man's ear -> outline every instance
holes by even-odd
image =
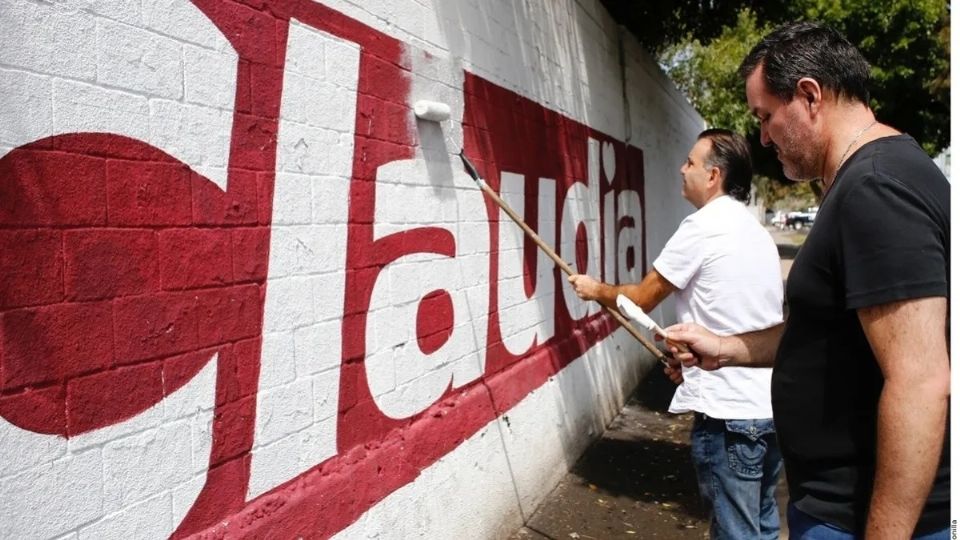
[[[813,114],[819,112],[823,99],[822,88],[816,80],[808,77],[805,77],[798,80],[796,87],[796,97],[803,100],[808,109]]]
[[[710,172],[709,181],[711,185],[719,185],[722,181],[722,173],[718,166],[712,166]]]

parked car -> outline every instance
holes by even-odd
[[[768,212],[769,216],[767,222],[768,224],[781,230],[785,228],[786,214],[785,212],[779,210],[777,211],[772,211]]]
[[[799,230],[803,228],[812,226],[819,208],[817,207],[810,207],[803,211],[799,211],[789,212],[786,217],[784,224],[786,228],[791,228],[795,230]]]

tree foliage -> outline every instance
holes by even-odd
[[[746,8],[760,15],[761,19],[773,19],[778,11],[782,10],[782,0],[667,0],[661,1],[637,0],[600,0],[617,22],[628,28],[650,52],[657,56],[668,47],[683,41],[696,40],[704,43],[708,42],[720,34],[723,27],[731,25],[735,23],[741,10]]]
[[[820,21],[836,28],[861,50],[871,66],[871,105],[879,119],[913,136],[931,156],[950,145],[949,70],[950,8],[945,0],[770,0],[763,2],[748,0],[681,0],[650,2],[603,0],[616,19],[631,30],[653,54],[710,125],[726,127],[745,133],[754,145],[754,155],[758,172],[784,181],[781,167],[771,152],[760,149],[758,126],[750,117],[746,106],[743,81],[735,74],[740,61],[762,36],[783,22],[802,19]]]
[[[880,120],[912,135],[933,156],[950,145],[949,132],[950,113],[949,102],[949,6],[944,0],[805,0],[791,3],[793,18],[821,20],[843,32],[851,42],[859,48],[871,65],[871,106]]]
[[[660,55],[660,61],[679,88],[687,96],[691,103],[711,125],[735,130],[741,133],[750,133],[756,126],[749,113],[744,94],[744,84],[737,73],[740,61],[772,26],[758,26],[756,15],[748,8],[738,12],[734,25],[721,27],[720,34],[705,44],[695,39],[685,40],[665,48]]]

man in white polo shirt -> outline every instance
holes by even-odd
[[[749,197],[752,169],[748,142],[741,136],[725,129],[710,129],[701,133],[681,168],[683,196],[698,209],[684,220],[653,264],[654,268],[639,284],[609,285],[584,275],[571,275],[569,279],[579,297],[614,307],[617,294],[624,294],[646,311],[650,311],[671,293],[676,293],[676,315],[678,322],[696,322],[720,335],[731,335],[769,328],[782,322],[783,294],[778,253],[772,238],[742,203]],[[770,399],[771,369],[735,368],[713,371],[683,367],[682,380],[668,409],[674,413],[695,412],[691,449],[701,494],[711,513],[711,537],[717,539],[778,538],[779,518],[774,492],[782,463],[775,435]],[[677,382],[681,377],[668,368],[667,373]]]

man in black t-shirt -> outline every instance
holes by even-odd
[[[695,325],[683,324],[668,328],[671,339],[687,343],[696,354],[674,353],[680,362],[713,370],[728,365],[774,365],[772,392],[773,412],[790,488],[788,524],[792,538],[947,538],[949,534],[949,436],[947,430],[950,371],[947,339],[949,282],[949,183],[913,139],[877,121],[868,105],[869,67],[858,50],[836,31],[814,23],[787,23],[761,40],[740,66],[750,109],[760,122],[762,144],[774,147],[788,177],[797,181],[822,179],[826,188],[816,221],[793,264],[785,290],[790,316],[784,324],[749,334],[720,338]]]

